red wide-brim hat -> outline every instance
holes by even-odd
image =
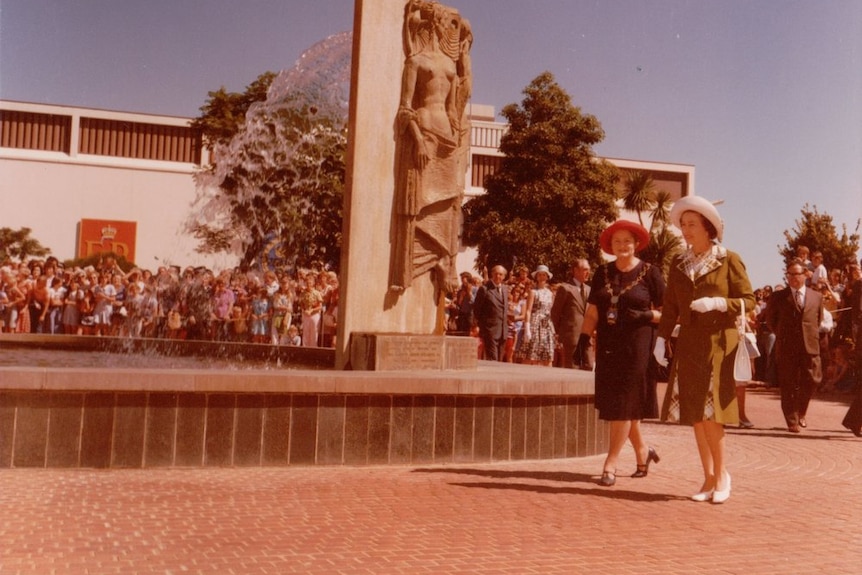
[[[617,231],[624,230],[628,231],[633,234],[637,241],[636,252],[643,250],[648,246],[650,238],[648,230],[642,226],[635,222],[620,219],[614,222],[601,233],[599,240],[601,249],[608,255],[613,255],[611,241],[613,236]]]

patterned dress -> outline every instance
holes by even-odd
[[[529,325],[531,338],[527,340],[522,336],[515,355],[516,359],[523,361],[550,362],[553,358],[555,347],[555,332],[550,316],[553,300],[553,294],[549,288],[538,288],[533,290],[534,296]]]

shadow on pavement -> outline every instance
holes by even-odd
[[[595,483],[595,479],[588,474],[567,472],[551,472],[520,470],[510,470],[471,468],[458,468],[442,467],[440,468],[418,468],[413,470],[413,472],[429,473],[443,473],[472,475],[502,479],[516,478],[542,480],[568,482],[580,482]]]
[[[850,431],[837,433],[833,430],[818,430],[810,427],[799,433],[795,433],[789,432],[785,427],[777,427],[754,429],[726,429],[726,433],[736,436],[742,436],[765,437],[771,438],[784,437],[795,440],[824,440],[828,441],[841,440],[854,440],[855,438]]]
[[[616,487],[608,488],[599,487],[597,484],[595,488],[563,487],[518,483],[475,482],[477,483],[450,483],[454,486],[473,488],[524,491],[529,491],[537,493],[552,494],[584,495],[643,502],[662,502],[678,500],[687,501],[687,497],[672,495],[639,492],[623,490]],[[595,484],[595,480],[590,481]]]
[[[550,494],[587,495],[644,502],[687,500],[687,497],[624,490],[617,487],[609,488],[599,487],[596,476],[582,473],[515,470],[511,471],[495,469],[463,468],[419,468],[412,471],[423,473],[443,473],[478,476],[503,480],[508,479],[527,479],[568,483],[586,483],[593,486],[589,488],[543,485],[525,483],[481,482],[454,482],[450,485],[472,488],[525,491]]]

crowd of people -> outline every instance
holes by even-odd
[[[97,265],[67,268],[54,257],[31,258],[23,262],[5,261],[0,268],[0,328],[5,333],[53,334],[208,340],[313,347],[333,347],[335,343],[339,289],[337,272],[326,270],[301,270],[291,273],[273,270],[246,272],[233,269],[218,272],[202,267],[161,266],[154,272],[136,267],[124,272],[113,257],[107,257]]]
[[[753,290],[741,257],[722,245],[724,223],[714,205],[700,197],[686,197],[676,202],[669,218],[680,231],[687,248],[673,260],[666,275],[637,256],[649,243],[649,231],[634,222],[620,220],[607,227],[598,240],[609,261],[598,268],[590,281],[590,262],[577,258],[566,281],[550,284],[552,272],[540,263],[531,274],[525,266],[517,266],[510,276],[504,266],[494,266],[485,278],[462,273],[462,287],[451,297],[450,324],[453,330],[480,338],[480,358],[595,370],[595,400],[599,418],[609,422],[610,441],[599,484],[606,486],[616,485],[618,456],[627,442],[633,447],[638,465],[631,478],[647,477],[650,465],[661,460],[642,433],[641,420],[655,418],[692,426],[704,477],[700,490],[691,497],[693,501],[723,503],[731,496],[731,476],[727,468],[726,427],[754,428],[745,411],[745,390],[750,384],[779,387],[782,411],[790,433],[800,433],[807,425],[807,406],[816,390],[855,393],[855,397],[842,424],[862,438],[862,387],[860,380],[859,330],[862,325],[862,274],[856,261],[827,272],[820,251],[812,254],[802,245],[786,267],[784,283]],[[737,371],[738,350],[750,346],[753,360],[743,359],[744,370]],[[660,410],[656,390],[657,381],[668,381],[667,390]]]
[[[818,329],[820,355],[822,366],[822,379],[815,390],[826,391],[851,392],[855,387],[853,355],[855,343],[851,305],[854,282],[862,278],[859,263],[851,262],[842,267],[835,267],[827,272],[822,262],[822,253],[816,252],[808,259],[809,249],[801,245],[797,250],[796,257],[802,265],[802,279],[807,288],[814,290],[821,295],[824,312],[822,322]],[[762,382],[771,387],[778,387],[778,380],[774,350],[776,335],[768,324],[766,310],[775,293],[787,288],[789,284],[781,283],[773,286],[767,285],[754,290],[756,305],[747,315],[748,329],[755,334],[759,356],[754,361],[755,380]]]
[[[745,389],[753,381],[780,388],[781,406],[790,433],[800,433],[807,425],[807,407],[816,390],[855,393],[843,425],[862,438],[862,356],[859,339],[862,326],[862,272],[857,262],[827,271],[821,253],[800,245],[785,269],[785,283],[752,289],[742,258],[722,245],[724,224],[713,203],[692,195],[676,201],[670,215],[686,246],[666,272],[637,257],[649,244],[649,232],[637,223],[619,219],[606,228],[597,241],[609,260],[592,272],[588,259],[574,259],[569,278],[555,282],[547,265],[517,266],[511,274],[498,264],[481,277],[462,272],[460,288],[447,299],[448,333],[478,337],[481,359],[595,371],[595,403],[599,418],[609,422],[610,441],[599,484],[610,487],[617,482],[617,459],[626,442],[633,446],[638,464],[632,478],[644,478],[660,457],[641,432],[641,420],[655,418],[692,426],[704,477],[701,488],[690,499],[721,504],[731,496],[731,477],[727,467],[725,427],[753,428],[745,413]],[[125,273],[110,256],[95,266],[68,268],[52,257],[21,262],[6,261],[0,268],[0,326],[3,332],[187,339],[330,347],[335,344],[339,290],[337,273],[323,269],[283,272],[161,267],[154,273],[136,267]],[[667,380],[667,389],[660,409],[655,386]],[[752,360],[743,359],[744,370],[739,370],[739,350],[750,347]]]
[[[499,356],[488,356],[484,340],[480,337],[479,356],[483,359],[496,359],[508,362],[592,369],[593,357],[575,355],[591,348],[587,345],[576,346],[581,326],[564,325],[568,318],[551,312],[565,300],[581,306],[581,322],[586,309],[587,295],[591,289],[591,268],[588,260],[580,259],[573,264],[571,279],[550,283],[552,275],[546,266],[540,264],[532,274],[525,265],[517,265],[510,275],[505,269],[499,283],[506,291],[506,322]],[[823,376],[815,391],[849,393],[855,389],[856,368],[853,353],[856,348],[850,304],[854,281],[861,279],[860,264],[852,262],[843,267],[817,272],[822,266],[822,254],[816,251],[811,261],[805,258],[808,249],[800,245],[799,258],[803,263],[805,284],[822,295],[824,318],[819,328],[820,353]],[[766,310],[772,294],[788,287],[786,282],[754,289],[755,304],[745,309],[746,329],[753,337],[756,351],[752,360],[752,380],[743,383],[778,388],[774,348],[776,338],[766,320]],[[463,271],[460,289],[449,297],[448,316],[448,333],[479,337],[479,328],[474,312],[476,297],[490,279],[490,273],[484,277]],[[744,386],[740,386],[740,413],[743,427],[749,428],[753,425],[744,415]],[[573,287],[584,290],[580,296],[570,294]]]

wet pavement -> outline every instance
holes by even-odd
[[[643,432],[662,458],[644,479],[630,479],[636,463],[629,447],[623,452],[616,487],[597,486],[603,457],[529,462],[434,466],[96,470],[16,469],[0,471],[0,574],[256,574],[271,573],[336,574],[557,574],[767,574],[790,573],[857,574],[862,568],[862,442],[840,426],[849,396],[817,396],[808,412],[808,428],[798,435],[785,431],[776,390],[749,389],[747,411],[757,428],[728,430],[728,443],[733,492],[725,505],[692,502],[687,498],[700,487],[701,473],[691,428],[647,422]]]

